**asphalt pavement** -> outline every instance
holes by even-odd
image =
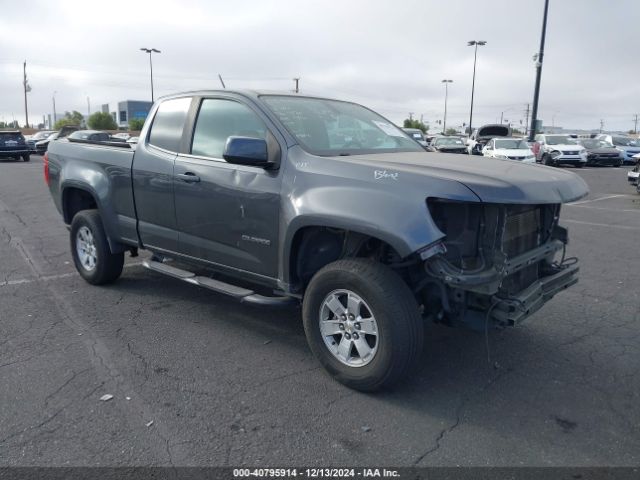
[[[626,182],[627,168],[587,168],[574,171],[586,180],[592,192],[586,199],[563,207],[561,223],[570,228],[569,254],[581,258],[581,282],[559,295],[520,327],[490,333],[488,352],[483,334],[437,326],[428,327],[421,367],[414,377],[391,392],[368,394],[354,392],[332,380],[316,362],[306,344],[298,308],[272,310],[242,305],[225,297],[143,269],[139,258],[129,258],[121,280],[107,287],[91,287],[76,274],[70,258],[68,233],[43,183],[41,158],[34,155],[30,163],[0,161],[0,466],[115,466],[148,465],[203,466],[468,466],[636,466],[640,464],[640,262],[637,257],[640,234],[640,197]]]

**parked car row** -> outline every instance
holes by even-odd
[[[118,142],[125,142],[131,145],[137,144],[138,136],[133,137],[128,133],[119,133],[112,135],[107,132],[95,130],[81,130],[79,126],[67,125],[58,130],[43,130],[26,137],[18,130],[8,130],[0,131],[0,158],[13,158],[18,161],[21,157],[24,161],[30,161],[29,155],[33,154],[44,155],[51,141],[69,136],[76,140]]]
[[[622,135],[598,134],[583,137],[567,134],[538,134],[532,143],[523,138],[512,137],[512,129],[508,125],[490,124],[476,129],[470,137],[440,135],[426,136],[418,129],[403,129],[428,151],[444,153],[465,153],[501,159],[521,161],[525,163],[541,163],[545,165],[556,166],[571,165],[579,169],[585,165],[619,167],[626,163],[635,163],[634,156],[640,155],[640,140]]]

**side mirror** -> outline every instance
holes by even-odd
[[[229,136],[226,142],[223,154],[223,157],[228,163],[269,168],[274,163],[269,161],[267,143],[264,139],[235,136]]]

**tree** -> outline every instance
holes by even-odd
[[[109,113],[103,112],[94,112],[88,119],[87,123],[89,128],[100,130],[117,130],[117,125],[113,118]]]
[[[445,135],[454,135],[458,134],[458,131],[454,128],[447,128],[446,132],[445,130]]]
[[[404,128],[412,128],[419,129],[424,133],[428,132],[429,126],[419,120],[415,119],[405,119],[403,123]]]
[[[83,115],[79,112],[75,111],[71,112],[66,111],[63,118],[59,120],[55,123],[54,128],[57,130],[64,126],[69,125],[84,125],[84,119]]]
[[[132,131],[139,131],[142,129],[145,120],[140,118],[131,118],[128,123],[129,123],[129,130]]]

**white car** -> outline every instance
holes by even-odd
[[[579,168],[583,167],[587,162],[587,150],[582,146],[578,144],[576,140],[567,135],[557,134],[539,134],[535,136],[536,144],[533,149],[536,153],[538,161],[546,165],[551,165],[556,166],[562,164],[569,164]]]
[[[524,163],[536,163],[535,157],[526,140],[517,138],[493,138],[483,147],[482,152],[483,156],[501,159],[506,159],[520,161]]]
[[[628,172],[627,176],[629,184],[637,187],[638,193],[640,193],[640,154],[635,155],[630,158],[635,161],[636,165]]]

